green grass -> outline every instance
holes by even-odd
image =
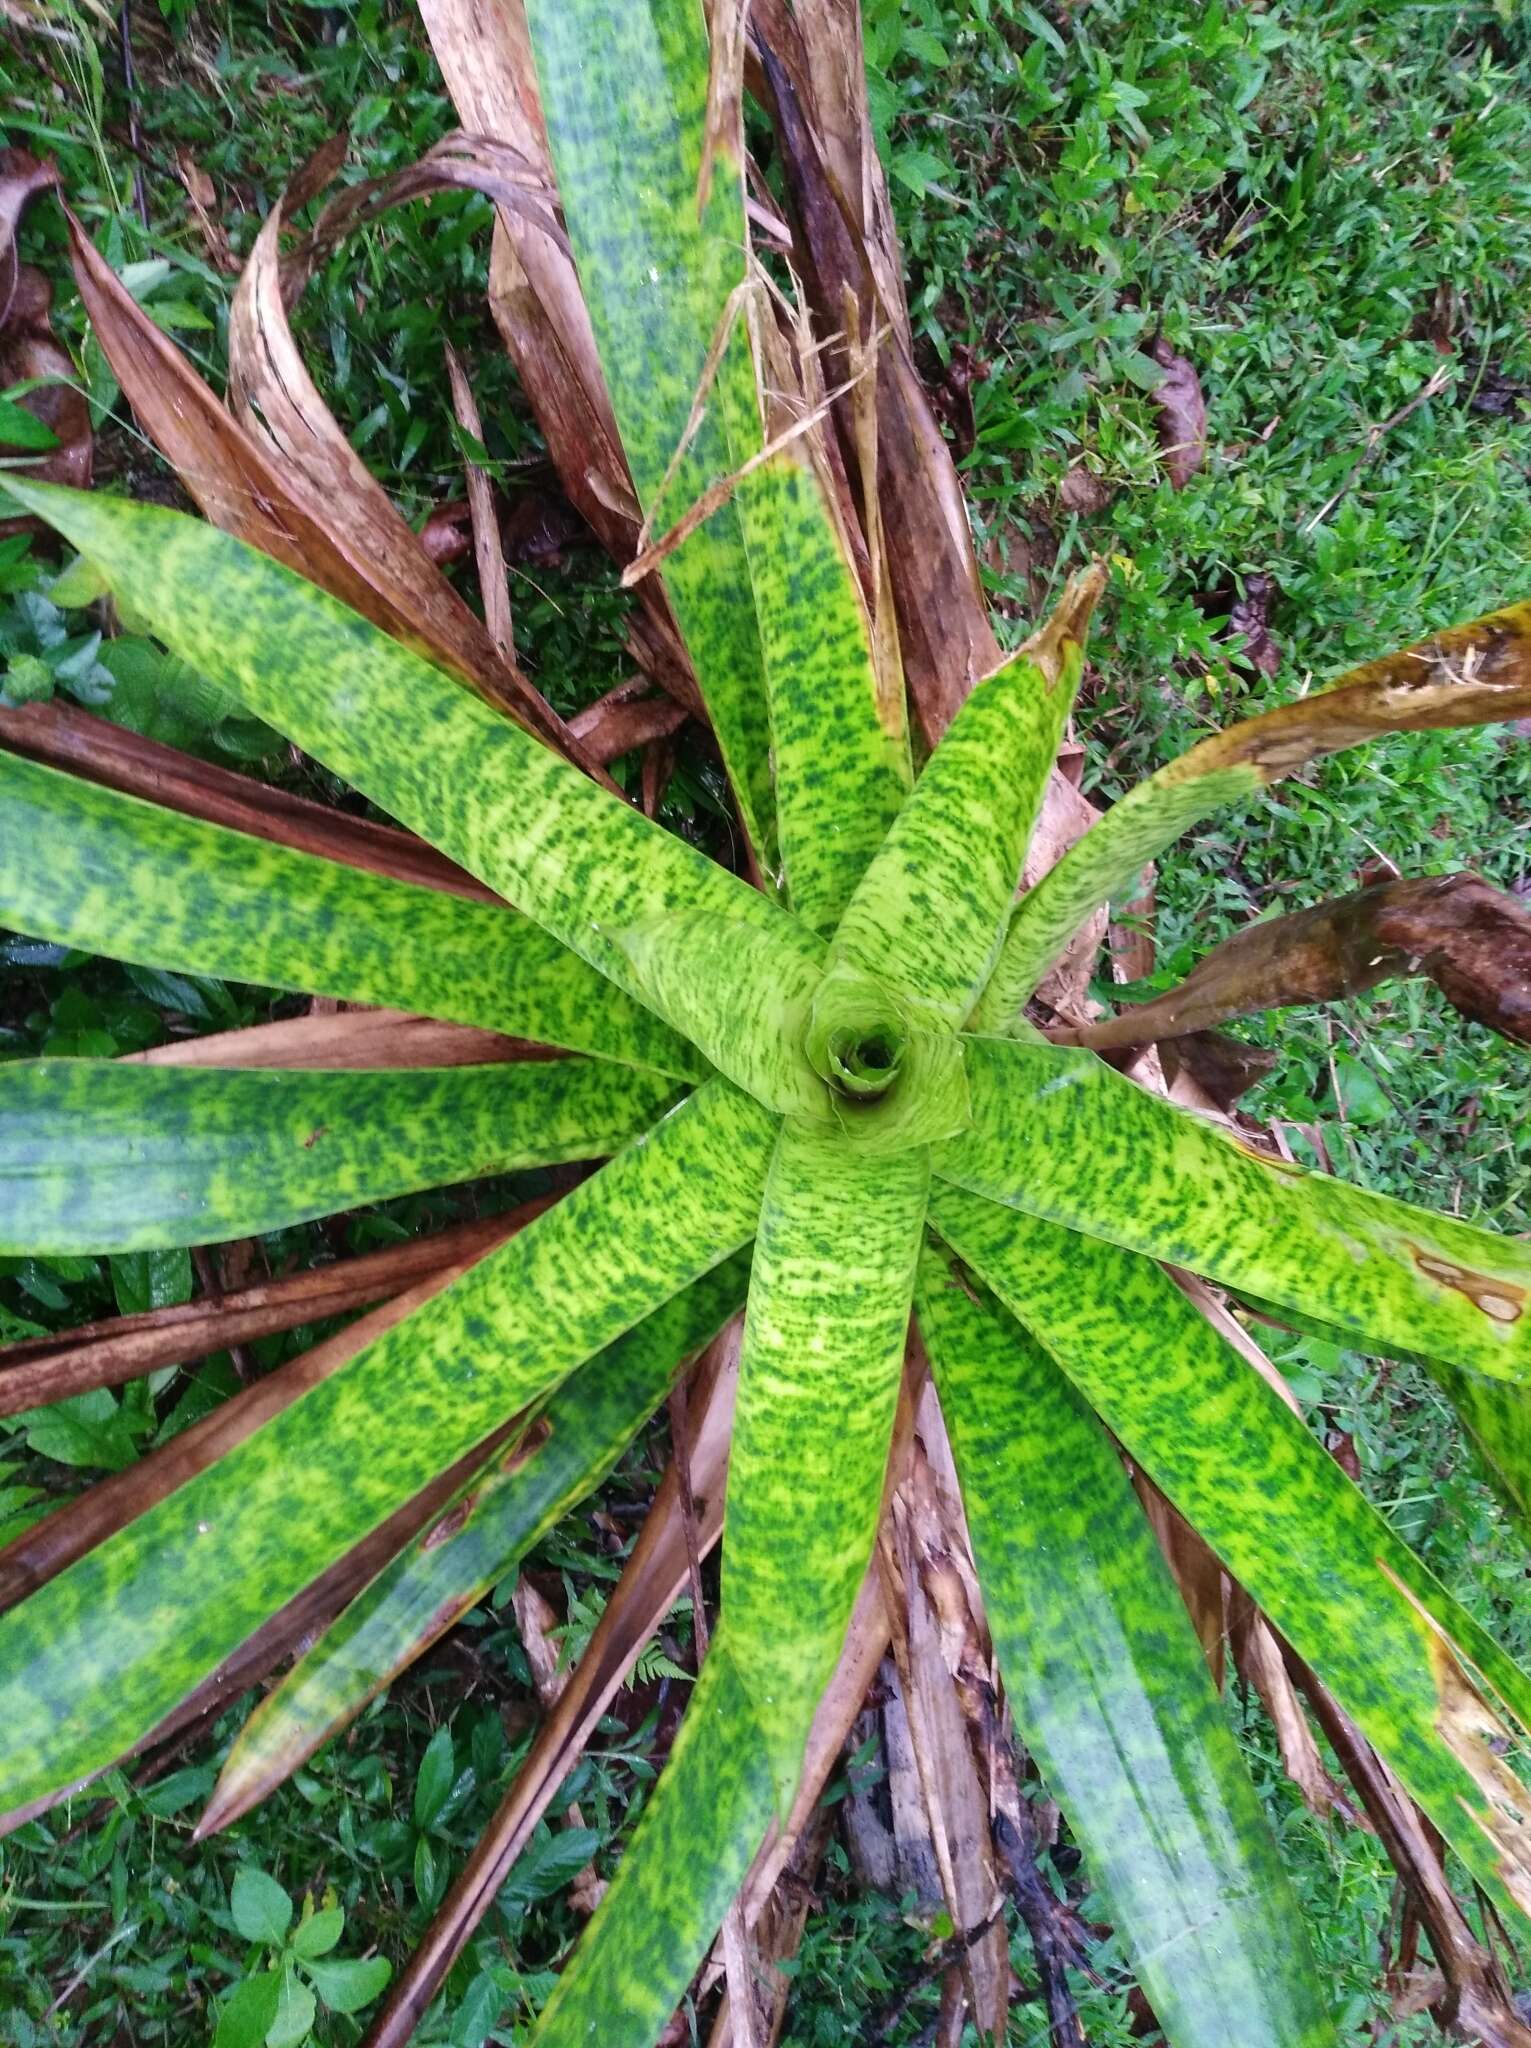
[[[975,350],[975,441],[964,465],[992,598],[1015,638],[1068,569],[1096,550],[1114,562],[1080,719],[1088,786],[1107,798],[1223,720],[1297,693],[1352,662],[1520,595],[1531,585],[1531,410],[1505,394],[1531,381],[1531,20],[1514,5],[1096,0],[1086,9],[1004,0],[866,0],[874,107],[891,167],[923,366],[932,378]],[[189,1825],[244,1709],[141,1790],[124,1778],[0,1846],[0,2005],[17,2046],[182,2048],[211,2036],[213,2006],[271,1951],[240,1928],[230,1889],[245,1868],[347,1916],[336,1957],[404,1957],[530,1739],[534,1696],[504,1588],[284,1790],[225,1838],[193,1850]],[[242,256],[288,172],[345,121],[368,175],[403,165],[453,124],[421,32],[407,8],[162,4],[136,12],[149,229],[137,221],[117,64],[14,34],[0,48],[7,140],[55,154],[74,205],[147,306],[215,379],[223,363],[231,281],[212,266],[173,168],[182,149],[215,180],[229,241]],[[1411,873],[1473,866],[1504,887],[1525,879],[1531,744],[1498,731],[1394,741],[1342,758],[1206,828],[1162,866],[1157,899],[1158,987],[1251,915],[1341,892],[1378,856]],[[1531,1229],[1527,1062],[1412,983],[1339,1008],[1240,1027],[1282,1057],[1248,1108],[1317,1130],[1338,1171],[1518,1233]],[[296,319],[320,384],[383,482],[413,519],[460,491],[460,453],[443,391],[442,340],[471,359],[495,470],[510,488],[544,483],[542,452],[482,306],[489,207],[455,196],[388,217],[326,263]],[[1312,1417],[1354,1436],[1365,1487],[1470,1608],[1525,1654],[1525,1559],[1423,1377],[1303,1339],[1270,1344]],[[545,1832],[486,1921],[422,2041],[519,2040],[576,1928],[563,1896],[574,1852],[609,1860],[653,1777],[648,1755],[681,1687],[659,1676],[624,1699],[558,1803],[578,1802],[587,1837]],[[13,942],[0,983],[0,1054],[116,1051],[274,1013],[261,992],[186,985]],[[1264,1718],[1229,1699],[1286,1848],[1349,2041],[1387,2028],[1375,1975],[1391,1880],[1371,1839],[1312,1821],[1280,1775]],[[867,2041],[937,1938],[906,1901],[862,1895],[836,1848],[794,1977],[792,2048]],[[231,1382],[218,1363],[99,1400],[74,1431],[0,1428],[0,1519],[20,1520],[183,1423]],[[518,652],[561,710],[587,702],[622,676],[622,597],[592,550],[515,576]],[[0,1262],[0,1328],[59,1327],[191,1284],[188,1272],[106,1261]],[[579,1631],[591,1625],[664,1445],[656,1428],[605,1490],[603,1523],[578,1515],[532,1561]],[[27,224],[28,253],[60,282],[58,317],[99,406],[103,476],[160,495],[169,479],[126,422],[68,283],[59,220],[41,205]],[[1160,332],[1197,367],[1209,404],[1209,460],[1182,494],[1162,483],[1146,352]],[[12,549],[0,562],[0,654],[37,653],[101,690],[84,618],[40,609],[46,573]],[[434,1196],[268,1245],[271,1260],[373,1245],[449,1212]],[[1274,579],[1278,674],[1259,675],[1227,637],[1229,603],[1250,574]],[[1080,1995],[1092,2041],[1126,2044],[1125,1982],[1108,1944]],[[697,752],[677,780],[669,821],[705,835],[716,814],[716,774]],[[935,2017],[934,1979],[904,2004],[887,2042],[918,2042]],[[1082,466],[1110,498],[1086,518],[1065,509],[1059,485]],[[334,787],[243,733],[266,773],[327,795]],[[322,2012],[312,2037],[326,2048],[360,2039],[361,2020]],[[191,738],[222,759],[245,760],[193,702]],[[1016,2004],[1012,2040],[1041,2039],[1036,2006]],[[272,1365],[316,1332],[258,1347]],[[666,1635],[683,1662],[690,1623],[679,1613]],[[1443,366],[1445,388],[1397,419]]]

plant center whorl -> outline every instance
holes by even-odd
[[[832,1091],[846,1102],[867,1104],[887,1094],[899,1076],[907,1048],[907,1026],[898,1004],[875,980],[841,963],[829,969],[814,998],[806,1050],[813,1066]]]

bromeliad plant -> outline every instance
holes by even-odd
[[[433,664],[264,553],[181,514],[6,477],[14,498],[69,539],[98,581],[169,649],[516,908],[387,876],[167,810],[10,753],[0,754],[0,918],[21,931],[126,959],[489,1028],[566,1056],[455,1067],[272,1071],[40,1060],[0,1070],[0,1247],[10,1254],[121,1253],[216,1242],[511,1167],[604,1156],[608,1163],[451,1281],[374,1318],[333,1356],[170,1471],[131,1520],[0,1562],[11,1609],[0,1621],[0,1785],[9,1810],[36,1809],[138,1745],[316,1584],[371,1582],[247,1726],[208,1819],[225,1820],[389,1668],[378,1639],[441,1600],[418,1504],[459,1499],[479,1585],[601,1479],[693,1353],[745,1306],[717,1628],[666,1771],[534,2038],[544,2047],[648,2048],[675,2008],[767,1831],[786,1814],[874,1545],[912,1315],[951,1440],[1009,1710],[1084,1848],[1158,2020],[1176,2048],[1309,2048],[1336,2040],[1295,1905],[1185,1611],[1116,1447],[1165,1493],[1324,1684],[1501,1914],[1531,1916],[1531,1799],[1512,1767],[1531,1728],[1531,1681],[1426,1570],[1165,1267],[1186,1269],[1265,1311],[1435,1366],[1512,1494],[1523,1484],[1531,1251],[1282,1161],[1026,1024],[1025,1001],[1079,926],[1194,822],[1321,756],[1379,733],[1510,718],[1531,709],[1531,612],[1497,613],[1217,736],[1134,790],[1017,903],[1023,859],[1080,674],[1093,572],[1021,650],[978,680],[917,776],[877,568],[872,610],[814,432],[781,433],[780,343],[748,261],[739,115],[695,0],[531,0],[526,12],[563,216],[633,480],[757,862],[757,888],[658,827]]]

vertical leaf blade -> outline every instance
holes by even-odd
[[[723,1569],[723,1617],[768,1753],[782,1813],[790,1806],[814,1709],[836,1663],[876,1534],[928,1184],[928,1158],[922,1148],[869,1162],[832,1132],[787,1120],[781,1127],[763,1202],[746,1320],[729,1479]]]
[[[1216,1697],[1199,1642],[1119,1459],[1096,1419],[1050,1357],[1003,1309],[932,1249],[921,1262],[917,1310],[954,1452],[988,1616],[1017,1727],[1066,1813],[1166,2037],[1180,2048],[1330,2048],[1336,2038],[1318,2000],[1316,1968],[1276,1846]]]

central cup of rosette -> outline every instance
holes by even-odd
[[[922,1020],[872,975],[843,960],[832,963],[820,982],[811,1005],[805,1049],[810,1064],[826,1086],[832,1111],[844,1131],[859,1144],[891,1152],[954,1134],[968,1123],[968,1098],[960,1040],[949,1030]]]

